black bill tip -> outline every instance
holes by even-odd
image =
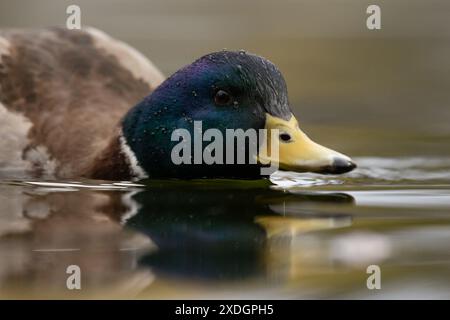
[[[349,172],[356,168],[357,166],[354,162],[348,159],[342,158],[336,157],[338,158],[334,158],[332,165],[329,168],[329,173],[334,174],[340,174]]]

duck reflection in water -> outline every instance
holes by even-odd
[[[153,182],[144,188],[110,189],[107,185],[101,190],[81,190],[73,186],[71,191],[57,187],[32,187],[24,185],[8,186],[8,190],[16,192],[1,202],[0,212],[9,214],[8,224],[4,224],[0,234],[0,282],[5,288],[11,285],[25,286],[29,295],[39,296],[43,293],[41,288],[48,288],[47,295],[51,296],[59,290],[66,293],[66,266],[73,264],[79,265],[83,273],[83,289],[81,294],[101,294],[105,292],[113,296],[128,296],[151,288],[154,279],[219,280],[230,281],[265,277],[274,272],[269,247],[272,240],[279,234],[291,236],[296,234],[348,224],[349,216],[345,214],[328,214],[312,207],[329,203],[334,207],[352,205],[354,200],[351,196],[341,193],[326,193],[304,192],[295,194],[273,189],[265,181],[240,183],[206,182],[191,183],[183,182]]]
[[[132,198],[139,209],[135,215],[126,219],[125,225],[149,236],[159,249],[147,255],[140,260],[141,265],[151,266],[155,272],[192,278],[213,279],[239,279],[256,276],[263,276],[267,271],[267,244],[270,238],[288,233],[305,232],[333,227],[348,223],[350,216],[343,214],[326,214],[306,209],[302,210],[302,205],[318,203],[325,204],[352,204],[355,200],[345,193],[317,193],[313,192],[294,194],[272,189],[264,183],[249,184],[245,183],[239,187],[235,185],[226,186],[222,185],[174,183],[170,185],[160,183],[136,194]],[[293,207],[300,209],[295,213],[287,212],[286,207]]]

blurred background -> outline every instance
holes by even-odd
[[[67,5],[74,4],[80,5],[82,25],[94,26],[134,46],[148,57],[167,75],[207,53],[223,49],[244,49],[266,57],[279,66],[287,80],[291,103],[305,130],[315,139],[322,143],[356,156],[363,155],[397,156],[450,154],[450,90],[450,28],[449,24],[450,2],[443,0],[424,1],[414,0],[376,1],[346,0],[246,0],[211,1],[207,0],[127,0],[65,1],[57,0],[18,0],[12,1],[0,0],[0,27],[33,28],[57,25],[65,26]],[[381,6],[381,30],[370,31],[366,27],[366,9],[371,3]]]

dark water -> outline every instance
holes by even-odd
[[[143,184],[119,183],[100,183],[96,181],[16,181],[5,178],[0,185],[0,298],[106,297],[113,298],[425,298],[450,298],[450,252],[448,245],[450,238],[450,158],[358,158],[359,170],[342,177],[286,173],[277,173],[268,181],[154,181]],[[69,291],[66,286],[66,267],[74,264],[80,266],[82,275],[82,290]],[[366,268],[373,264],[381,266],[382,290],[368,290]]]

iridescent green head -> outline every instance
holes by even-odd
[[[200,142],[200,146],[194,146],[195,124],[201,120],[201,129],[203,133],[210,129],[217,129],[225,138],[227,129],[257,130],[262,129],[280,129],[280,148],[277,163],[283,169],[302,171],[331,172],[349,171],[344,168],[346,163],[349,170],[351,162],[349,158],[313,143],[300,130],[289,105],[286,83],[279,69],[269,61],[259,56],[243,52],[221,51],[206,55],[175,73],[164,82],[150,95],[137,105],[125,116],[122,126],[123,137],[136,158],[139,166],[152,178],[200,178],[204,177],[241,178],[256,178],[260,176],[260,162],[256,163],[249,160],[259,155],[248,153],[245,164],[227,164],[224,157],[224,163],[194,163],[195,148],[205,149],[213,140]],[[192,137],[191,163],[175,164],[172,157],[173,149],[179,144],[179,140],[173,141],[173,132],[178,129],[185,129]],[[336,159],[341,159],[341,164],[334,166]],[[221,143],[226,151],[226,138]],[[264,142],[258,139],[258,145]]]

